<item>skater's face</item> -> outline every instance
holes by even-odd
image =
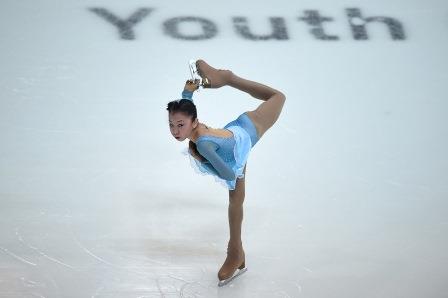
[[[173,113],[169,113],[169,123],[170,131],[174,138],[179,141],[183,141],[191,135],[193,130],[197,127],[198,123],[198,119],[197,118],[193,121],[191,116],[186,115],[185,113],[179,112],[175,112]]]

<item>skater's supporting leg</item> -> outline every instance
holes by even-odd
[[[227,252],[227,257],[224,263],[218,273],[218,278],[222,281],[231,278],[236,271],[245,267],[245,257],[241,237],[241,230],[243,218],[243,205],[245,194],[245,178],[237,179],[235,190],[229,190],[229,206],[228,213],[230,236]],[[246,167],[244,171],[245,174]]]
[[[236,248],[242,248],[241,232],[243,217],[243,206],[245,195],[245,178],[240,178],[242,179],[237,179],[237,181],[235,189],[229,191],[229,204],[228,213],[230,236],[229,247]],[[244,167],[244,175],[246,169]]]

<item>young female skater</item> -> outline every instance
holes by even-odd
[[[218,273],[219,285],[224,285],[237,275],[245,271],[245,255],[242,244],[241,235],[241,229],[243,217],[243,204],[245,196],[245,171],[247,158],[251,149],[271,126],[276,122],[282,110],[286,98],[283,93],[265,85],[239,77],[228,70],[218,70],[212,67],[202,60],[198,60],[195,65],[202,80],[187,81],[182,94],[183,99],[170,102],[167,108],[169,112],[169,122],[171,134],[179,141],[189,140],[189,152],[200,170],[224,180],[229,188],[229,202],[228,215],[230,235],[227,251],[227,258]],[[229,86],[247,93],[254,97],[263,101],[255,110],[243,113],[235,120],[229,123],[222,129],[216,129],[199,122],[195,105],[192,101],[192,94],[200,85],[206,88],[219,88],[223,86]]]

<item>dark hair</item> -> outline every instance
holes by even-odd
[[[197,110],[195,105],[191,100],[187,99],[182,99],[178,100],[175,100],[168,103],[167,107],[167,111],[169,111],[169,113],[180,112],[184,113],[187,115],[192,117],[192,121],[194,121],[197,117]]]

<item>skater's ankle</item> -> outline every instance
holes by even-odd
[[[228,250],[230,251],[234,251],[239,252],[243,251],[242,241],[240,240],[230,240],[228,243]]]
[[[238,82],[242,79],[239,77],[231,71],[230,70],[230,75],[226,85],[235,88],[239,89],[238,88],[237,86],[239,85]]]
[[[212,77],[211,82],[212,88],[220,88],[226,86],[230,86],[234,79],[234,75],[232,71],[220,69],[216,71],[215,76],[216,81],[214,82]]]

